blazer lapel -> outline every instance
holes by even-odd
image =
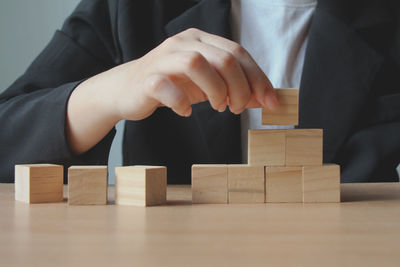
[[[204,141],[208,151],[208,156],[209,162],[232,163],[237,163],[241,162],[240,117],[233,114],[228,111],[221,113],[214,111],[207,101],[193,106],[193,118],[196,122],[203,140],[196,140],[196,142]],[[167,24],[164,29],[167,36],[171,36],[190,28],[197,28],[206,32],[218,35],[226,38],[231,39],[230,20],[230,0],[203,0],[174,19]]]
[[[324,162],[330,162],[335,161],[335,157],[348,136],[354,129],[361,112],[366,102],[373,79],[382,62],[382,57],[378,54],[363,40],[357,34],[354,29],[323,8],[317,7],[310,30],[301,83],[300,98],[300,128],[324,128]]]

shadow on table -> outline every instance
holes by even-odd
[[[192,205],[192,202],[188,200],[168,200],[167,203],[167,205],[172,206],[179,206],[188,205]]]
[[[356,195],[346,195],[341,197],[341,202],[361,202],[370,201],[368,202],[375,201],[395,200],[399,200],[399,196],[397,195],[386,195],[362,194],[358,194]]]
[[[348,202],[383,201],[392,200],[390,201],[396,200],[400,201],[400,188],[397,184],[393,183],[361,183],[359,184],[342,184],[341,189],[341,202]]]
[[[166,205],[169,206],[177,206],[192,205],[191,201],[185,200],[168,200]],[[107,205],[116,205],[115,202],[115,200],[108,200],[107,203]]]

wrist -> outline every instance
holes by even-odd
[[[113,70],[109,70],[92,77],[85,81],[81,85],[81,91],[83,99],[87,100],[88,105],[90,105],[94,112],[98,113],[98,116],[101,117],[103,122],[114,125],[119,121],[123,119],[118,109],[118,102],[119,94],[112,89],[119,88],[118,82],[114,81],[112,73],[109,72]]]

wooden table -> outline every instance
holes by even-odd
[[[168,191],[168,206],[146,208],[109,205],[105,206],[69,206],[65,203],[51,204],[36,204],[30,205],[14,201],[13,185],[0,184],[0,266],[203,266],[396,266],[400,266],[400,183],[385,184],[342,184],[342,203],[322,204],[269,204],[191,205],[190,186],[169,186]],[[112,203],[113,190],[111,186],[109,197]]]

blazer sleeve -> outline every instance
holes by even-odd
[[[57,31],[50,42],[19,79],[0,95],[0,182],[14,182],[14,164],[40,163],[41,162],[61,164],[66,166],[74,164],[106,164],[110,147],[115,133],[114,129],[102,140],[88,152],[78,156],[73,154],[69,148],[65,133],[66,109],[69,96],[79,83],[91,76],[104,71],[118,64],[119,60],[114,37],[112,22],[114,11],[107,1],[88,0],[81,2],[64,24],[61,30]]]

